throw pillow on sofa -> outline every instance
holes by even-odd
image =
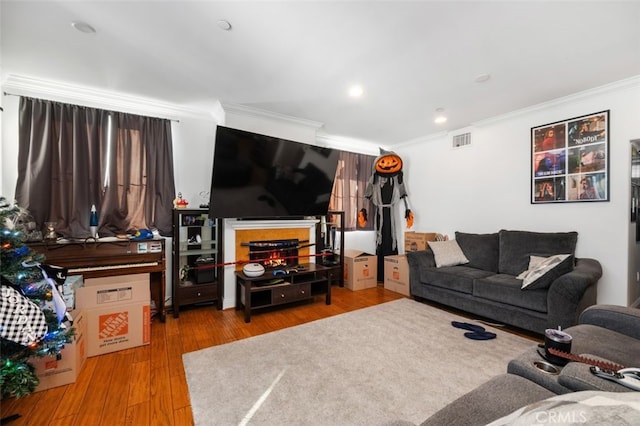
[[[449,240],[447,241],[429,241],[428,244],[433,252],[436,265],[439,269],[440,267],[453,266],[469,263],[469,261],[465,256],[456,240]]]
[[[498,271],[499,249],[499,233],[483,234],[478,234],[459,232],[455,231],[455,239],[469,262],[466,266],[497,273]]]
[[[574,231],[572,232],[552,232],[548,233],[542,232],[499,230],[499,246],[500,244],[498,273],[516,276],[527,270],[531,255],[542,256],[550,256],[560,254],[568,254],[575,255],[578,233]]]
[[[561,254],[547,257],[531,256],[530,259],[529,268],[516,277],[523,280],[521,289],[543,289],[548,288],[555,279],[573,270],[573,256],[569,254]]]

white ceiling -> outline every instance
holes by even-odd
[[[20,75],[129,94],[200,109],[213,110],[218,102],[245,106],[324,123],[322,131],[330,135],[361,139],[389,146],[444,131],[460,129],[481,120],[640,74],[640,2],[634,1],[348,1],[235,1],[5,1],[1,2],[2,76]],[[97,34],[82,34],[69,25],[74,20],[86,21],[97,30]],[[364,95],[358,99],[349,98],[346,91],[352,82],[364,85]],[[440,126],[433,123],[436,108],[443,107],[450,121]],[[231,31],[222,31],[216,23],[223,18],[233,25]],[[481,72],[492,75],[486,83],[473,82]]]

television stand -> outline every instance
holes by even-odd
[[[286,304],[314,298],[319,295],[325,295],[325,301],[326,305],[331,305],[331,283],[335,275],[340,273],[340,266],[328,266],[316,264],[304,264],[298,272],[285,273],[269,271],[258,277],[248,277],[241,271],[236,272],[236,310],[244,309],[244,318],[246,323],[251,322],[251,312],[257,310]]]

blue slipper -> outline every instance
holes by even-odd
[[[496,334],[491,332],[487,332],[485,331],[483,332],[470,332],[464,333],[464,336],[470,339],[475,340],[488,340],[496,338]]]
[[[457,328],[464,329],[474,332],[479,333],[485,332],[485,328],[479,325],[454,321],[451,322],[452,326],[453,326]]]

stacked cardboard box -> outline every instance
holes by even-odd
[[[436,241],[438,234],[434,233],[405,232],[404,236],[405,240],[405,252],[415,251],[422,250],[426,250],[428,246],[428,241]]]
[[[151,321],[149,274],[134,274],[122,276],[89,279],[85,279],[85,286],[76,291],[76,305],[87,312],[87,356],[94,356],[139,346],[150,344],[150,322]]]
[[[58,355],[54,356],[35,357],[28,359],[35,369],[35,373],[39,380],[39,384],[34,391],[40,391],[75,382],[83,366],[87,356],[86,339],[87,322],[85,312],[81,311],[72,311],[70,314],[73,320],[72,326],[75,330],[75,334],[71,343],[65,345]]]

